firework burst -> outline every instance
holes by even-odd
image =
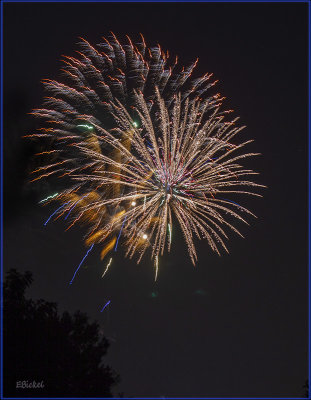
[[[227,198],[233,193],[261,196],[251,190],[262,186],[249,179],[256,173],[239,165],[242,159],[257,154],[244,152],[244,148],[250,141],[237,144],[232,140],[242,128],[235,125],[237,119],[226,122],[226,116],[230,111],[222,111],[220,95],[207,96],[204,92],[216,82],[209,83],[210,74],[194,80],[190,78],[196,63],[175,73],[177,62],[168,67],[169,55],[161,50],[160,46],[147,49],[144,40],[135,47],[131,41],[122,47],[114,35],[111,40],[99,45],[104,51],[97,50],[83,39],[80,59],[66,57],[64,70],[71,80],[72,86],[53,81],[45,81],[45,86],[54,95],[46,99],[45,108],[36,110],[34,114],[46,121],[46,126],[30,137],[49,137],[52,149],[39,155],[53,157],[53,161],[35,170],[33,181],[53,175],[63,179],[67,187],[43,201],[59,201],[63,204],[52,214],[58,218],[62,216],[70,221],[69,228],[79,221],[90,226],[84,239],[87,246],[102,243],[101,259],[118,246],[120,239],[129,257],[136,255],[139,263],[148,248],[157,270],[159,258],[166,248],[170,251],[173,224],[178,223],[183,233],[191,260],[195,265],[197,258],[193,236],[206,239],[213,250],[220,254],[220,248],[228,251],[224,241],[227,237],[227,228],[243,236],[232,224],[232,217],[245,222],[244,214],[254,215],[247,209]],[[103,274],[107,272],[111,258]]]

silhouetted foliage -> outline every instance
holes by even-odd
[[[112,397],[112,387],[118,382],[119,378],[111,368],[102,364],[102,358],[106,353],[109,346],[107,339],[100,334],[98,322],[89,323],[87,315],[80,312],[71,315],[66,311],[61,317],[57,311],[57,304],[40,299],[36,301],[25,298],[25,291],[33,281],[31,272],[20,273],[12,268],[7,274],[4,284],[4,301],[3,306],[4,332],[4,396],[12,397]],[[43,387],[35,388],[22,388],[17,386],[29,385],[34,381],[39,384],[43,382]]]

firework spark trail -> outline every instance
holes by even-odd
[[[110,258],[108,263],[102,275],[102,278],[105,276],[108,271],[112,261],[112,258]]]
[[[125,217],[122,224],[117,240],[114,251],[116,252],[117,250],[119,240],[124,226],[126,219],[126,217]]]
[[[103,310],[111,303],[110,299],[103,307],[101,311],[99,312],[103,312]]]
[[[69,211],[65,217],[65,219],[66,221],[71,212],[80,201],[83,201],[81,200],[88,196],[89,195],[86,195],[84,196],[80,199],[77,201],[71,206]]]
[[[155,262],[155,282],[157,280],[158,272],[158,258],[156,255]]]
[[[85,255],[81,261],[79,265],[75,271],[73,276],[70,282],[69,283],[69,284],[73,284],[72,283],[78,271],[82,265],[84,261],[88,255],[89,253],[92,249],[94,245],[93,243],[90,248],[87,251]]]
[[[247,223],[241,215],[246,214],[254,216],[248,209],[231,200],[223,199],[217,195],[233,193],[261,196],[251,190],[264,186],[251,181],[249,177],[257,173],[239,164],[245,158],[257,155],[257,153],[245,153],[244,148],[251,140],[240,143],[234,143],[236,136],[245,127],[236,125],[238,118],[227,121],[227,115],[233,110],[222,110],[223,97],[218,94],[210,95],[205,94],[216,82],[209,81],[212,75],[208,73],[199,78],[191,78],[197,62],[179,71],[177,58],[173,62],[160,46],[147,48],[144,39],[134,45],[129,37],[124,45],[112,34],[111,40],[106,40],[95,48],[84,39],[80,42],[81,50],[77,58],[65,57],[63,70],[67,75],[66,84],[52,80],[44,80],[44,85],[51,95],[45,99],[45,108],[35,110],[32,114],[43,119],[48,126],[40,129],[37,134],[28,137],[52,137],[55,148],[39,154],[53,154],[61,160],[36,169],[32,174],[39,174],[33,181],[55,174],[60,178],[69,179],[77,192],[53,213],[46,222],[67,204],[72,203],[59,216],[67,211],[66,220],[73,213],[71,226],[78,221],[90,225],[84,241],[88,245],[105,242],[101,254],[102,260],[111,250],[117,250],[121,238],[128,257],[138,256],[138,263],[149,247],[158,274],[159,256],[171,248],[173,221],[179,223],[193,264],[198,260],[193,237],[205,238],[212,250],[220,254],[219,247],[228,251],[223,239],[229,238],[223,228],[228,228],[241,236],[239,230],[232,225],[231,218]],[[54,200],[66,200],[72,191],[66,189]]]
[[[169,238],[169,244],[171,244],[172,238],[172,230],[171,225],[172,224],[168,223]]]
[[[40,201],[39,200],[39,204],[43,203],[49,200],[54,198],[54,197],[58,196],[59,193],[56,193],[53,195],[48,196]]]
[[[68,204],[70,203],[70,201],[65,203],[56,210],[55,210],[46,221],[44,224],[45,227],[47,224],[54,215],[60,210]]]

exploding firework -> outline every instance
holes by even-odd
[[[42,157],[50,157],[50,161],[33,171],[35,181],[50,176],[61,178],[65,188],[40,201],[46,203],[57,201],[62,203],[46,222],[53,217],[58,218],[62,216],[70,221],[68,229],[79,221],[89,226],[84,240],[90,251],[95,244],[102,244],[101,259],[118,247],[120,239],[129,257],[137,256],[138,263],[149,248],[157,273],[159,260],[166,247],[170,251],[173,224],[177,223],[182,230],[191,260],[195,265],[197,258],[193,236],[206,238],[212,250],[220,254],[220,248],[228,251],[224,241],[227,237],[226,227],[242,236],[230,221],[235,218],[246,223],[243,214],[253,215],[249,210],[228,198],[233,193],[261,196],[249,189],[263,186],[250,180],[249,176],[257,174],[239,164],[242,159],[257,154],[244,152],[244,148],[250,141],[237,144],[232,141],[243,127],[235,126],[237,119],[226,121],[226,116],[230,111],[221,110],[222,99],[219,94],[207,95],[207,90],[216,83],[210,82],[211,74],[195,79],[190,78],[197,62],[186,68],[178,69],[177,58],[171,65],[168,53],[163,52],[160,46],[148,49],[144,40],[134,46],[128,37],[128,43],[122,46],[113,34],[111,41],[106,40],[95,49],[85,39],[80,43],[82,48],[78,58],[66,57],[64,72],[68,78],[68,84],[47,80],[43,83],[52,96],[46,98],[45,108],[35,110],[34,114],[44,120],[45,126],[31,137],[48,138],[50,149],[38,154]],[[103,274],[107,272],[112,260],[111,256]]]

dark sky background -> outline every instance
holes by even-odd
[[[87,3],[6,3],[4,7],[4,102],[5,109],[4,132],[4,214],[4,271],[13,268],[34,272],[34,281],[29,296],[57,302],[60,310],[74,311],[80,309],[99,322],[105,334],[112,341],[106,361],[120,373],[122,381],[118,388],[127,396],[240,397],[268,397],[303,396],[302,386],[307,378],[307,139],[307,3]],[[34,187],[25,183],[33,149],[21,136],[33,132],[36,123],[28,113],[41,104],[43,93],[40,80],[44,78],[59,78],[61,54],[74,55],[80,35],[94,44],[99,43],[102,35],[108,35],[111,29],[120,38],[126,33],[134,39],[142,32],[148,45],[160,43],[162,47],[179,56],[180,63],[187,64],[199,57],[197,76],[211,71],[219,82],[218,89],[227,99],[225,106],[233,109],[247,127],[241,134],[241,139],[256,139],[248,150],[262,153],[261,157],[251,160],[250,166],[261,173],[257,181],[268,186],[262,199],[244,197],[241,201],[257,215],[258,219],[249,219],[250,226],[239,226],[246,239],[231,234],[228,243],[230,254],[217,257],[203,240],[197,244],[199,261],[195,269],[191,264],[184,241],[179,233],[174,230],[172,252],[161,259],[158,282],[154,283],[154,269],[148,259],[138,266],[118,253],[105,279],[100,279],[105,264],[99,261],[99,249],[93,250],[71,286],[69,280],[86,252],[82,238],[84,230],[78,227],[67,232],[63,221],[42,225],[57,205],[42,207],[37,202],[54,191],[48,182]],[[109,299],[112,303],[100,314],[102,307]]]

